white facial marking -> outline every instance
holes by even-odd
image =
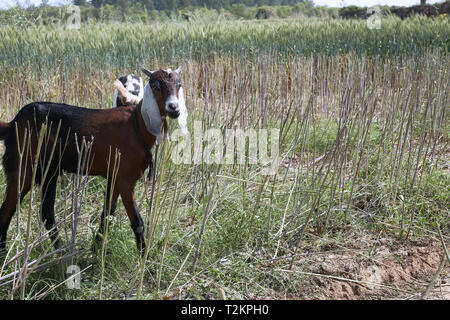
[[[178,108],[174,110],[170,110],[168,107],[168,105],[172,103],[178,105],[179,100],[178,99],[176,95],[175,94],[171,94],[173,95],[170,95],[166,101],[166,102],[165,106],[167,111],[178,111]]]
[[[165,106],[166,111],[172,112],[173,111],[179,111],[179,100],[176,94],[171,94],[166,101]],[[174,110],[169,109],[168,105],[172,103],[177,105],[177,108]],[[167,69],[167,73],[170,75],[173,71],[174,72],[171,68]]]

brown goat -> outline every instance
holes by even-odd
[[[23,199],[32,186],[32,166],[39,154],[38,168],[36,173],[35,182],[42,185],[43,195],[41,210],[41,217],[47,230],[51,230],[51,236],[56,246],[60,245],[54,217],[54,207],[57,177],[62,170],[72,173],[76,172],[78,159],[77,144],[83,139],[92,142],[91,153],[91,163],[87,174],[108,177],[113,177],[113,166],[108,164],[108,159],[114,159],[115,150],[120,151],[120,163],[115,180],[108,179],[107,195],[101,218],[99,233],[104,233],[104,219],[107,214],[113,212],[120,194],[136,238],[138,248],[142,253],[145,248],[143,221],[138,211],[133,195],[137,180],[141,178],[149,162],[149,150],[167,127],[165,117],[177,118],[183,131],[186,132],[186,124],[187,112],[185,107],[183,91],[179,76],[179,70],[161,70],[153,72],[142,69],[149,78],[149,82],[144,90],[144,98],[138,105],[109,109],[88,109],[69,105],[46,102],[36,102],[24,106],[10,123],[0,121],[0,139],[5,141],[6,150],[3,159],[3,164],[7,180],[6,196],[0,210],[0,249],[5,249],[8,227],[16,209],[19,193],[18,177],[22,173],[20,198]],[[31,134],[31,159],[22,163],[22,168],[19,168],[19,155],[18,146],[23,147],[27,129]],[[38,134],[46,123],[47,145],[51,146],[56,142],[56,150],[64,150],[61,154],[57,151],[52,154],[52,148],[43,146],[38,151]],[[48,175],[41,173],[49,166]]]

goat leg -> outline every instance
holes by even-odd
[[[145,234],[144,229],[144,224],[140,214],[137,208],[133,195],[134,186],[128,186],[121,190],[120,194],[128,216],[131,224],[131,227],[135,235],[136,239],[137,247],[142,257],[144,255],[146,247],[144,235]]]

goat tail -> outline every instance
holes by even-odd
[[[4,140],[5,139],[8,132],[11,126],[10,123],[5,122],[1,121],[0,122],[0,140]]]

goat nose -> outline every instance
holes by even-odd
[[[178,104],[176,103],[170,103],[169,102],[168,107],[170,111],[174,111],[178,110]]]

